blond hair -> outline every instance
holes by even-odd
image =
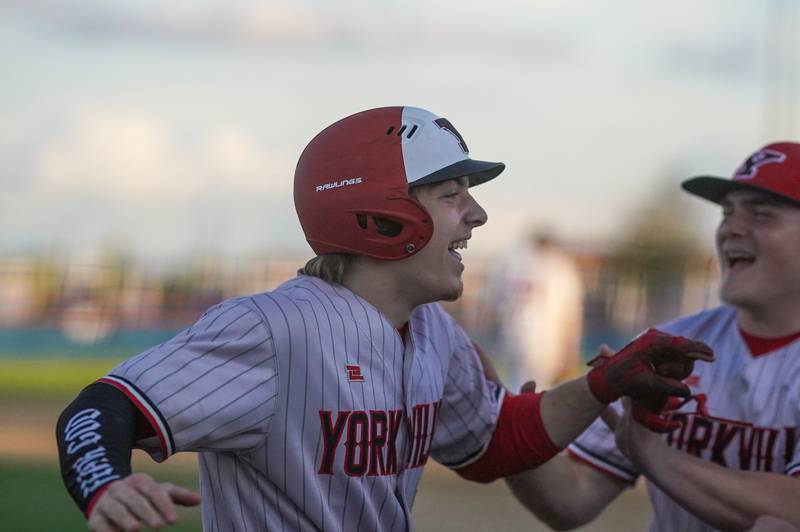
[[[316,277],[331,283],[341,284],[346,273],[354,259],[354,255],[341,253],[326,254],[319,255],[309,260],[300,271],[301,274]]]

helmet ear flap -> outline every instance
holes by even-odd
[[[361,241],[371,253],[359,252],[378,258],[393,260],[405,258],[421,249],[429,242],[433,232],[433,223],[426,209],[417,201],[409,196],[404,197],[395,197],[383,205],[384,209],[358,209],[350,212],[354,215],[359,236],[355,241]]]
[[[388,237],[394,237],[400,234],[404,228],[402,223],[385,217],[375,216],[370,216],[364,213],[355,215],[360,229],[367,230],[371,221],[372,223],[379,234]]]
[[[377,228],[379,234],[388,237],[396,237],[403,231],[403,224],[387,218],[379,217],[374,217],[373,220]]]

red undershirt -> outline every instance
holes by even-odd
[[[761,356],[785,346],[797,339],[800,338],[800,331],[790,335],[778,338],[765,338],[752,335],[739,328],[740,333],[751,353],[755,357]]]
[[[408,331],[408,322],[407,322],[400,327],[396,329],[400,336],[405,346],[406,340],[406,335]]]

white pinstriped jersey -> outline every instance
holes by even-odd
[[[395,329],[374,307],[348,290],[311,277],[299,276],[271,292],[230,300],[208,310],[196,324],[169,341],[124,362],[102,380],[124,391],[157,428],[157,436],[137,443],[159,461],[177,451],[199,451],[204,530],[411,530],[411,508],[427,456],[454,467],[464,465],[478,457],[491,438],[504,392],[487,380],[467,334],[437,304],[423,305],[412,312],[406,346]]]
[[[696,363],[693,374],[687,381],[693,392],[707,394],[707,405],[710,416],[748,423],[752,426],[745,426],[710,418],[698,418],[693,415],[694,402],[685,405],[677,416],[684,421],[683,427],[664,437],[669,445],[732,469],[763,471],[796,476],[800,474],[800,357],[800,339],[766,354],[753,357],[740,334],[733,307],[724,305],[691,316],[680,318],[659,328],[674,335],[681,335],[707,343],[715,352],[717,359],[713,364]],[[597,421],[568,448],[574,456],[624,480],[633,481],[639,476],[637,470],[616,448],[613,435],[602,421]],[[705,532],[716,530],[685,510],[653,484],[648,482],[654,513],[651,531],[670,531]]]

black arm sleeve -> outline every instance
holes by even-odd
[[[131,452],[145,417],[123,393],[111,386],[101,383],[94,383],[83,390],[62,413],[57,423],[56,434],[62,478],[67,489],[83,513],[87,516],[95,497],[103,487],[115,480],[128,476],[131,472]]]

